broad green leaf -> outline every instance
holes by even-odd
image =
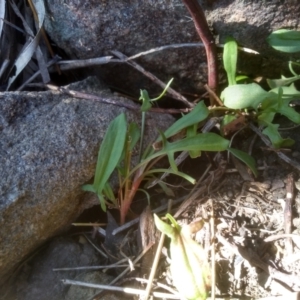
[[[171,239],[170,248],[171,263],[170,268],[172,277],[174,284],[183,298],[190,300],[203,300],[207,298],[208,289],[210,285],[210,269],[206,257],[206,255],[202,247],[191,238],[188,230],[183,230],[171,216],[167,216],[171,221],[173,226],[170,225],[162,221],[158,216],[154,214],[154,220],[157,228]]]
[[[242,151],[237,149],[231,148],[229,148],[228,151],[237,158],[246,164],[251,170],[256,177],[257,177],[258,174],[255,161],[253,157]]]
[[[276,50],[288,53],[292,53],[299,52],[300,50],[300,32],[298,31],[284,29],[280,29],[271,33],[267,39],[268,43]]]
[[[262,102],[269,96],[267,91],[263,90],[257,83],[252,83],[250,84],[246,84],[232,85],[225,88],[221,94],[221,99],[226,107],[233,109],[239,109],[252,108],[257,109],[258,105]]]
[[[283,139],[278,131],[279,124],[270,124],[261,132],[264,134],[268,136],[272,143],[272,144],[275,148],[290,147],[294,144],[294,142],[291,138]]]
[[[94,180],[93,187],[97,192],[98,197],[99,197],[102,209],[106,209],[105,203],[104,199],[102,195],[103,190],[109,178],[116,167],[122,154],[124,146],[126,136],[127,128],[127,123],[126,119],[125,114],[122,113],[116,118],[111,122],[106,132],[102,142],[98,153],[98,157],[95,174]],[[85,186],[82,188],[86,188]]]
[[[232,38],[227,38],[224,46],[223,57],[223,61],[224,67],[227,73],[227,76],[229,85],[235,85],[236,83],[236,67],[237,61],[238,49],[236,41]]]
[[[169,127],[164,133],[167,139],[168,138],[174,135],[184,129],[192,125],[200,122],[204,120],[208,117],[209,113],[208,109],[204,103],[204,101],[201,101],[196,105],[192,111],[182,117]],[[161,137],[160,137],[155,141],[157,142],[161,141]]]

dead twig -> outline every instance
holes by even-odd
[[[297,161],[291,159],[282,152],[280,151],[275,151],[278,156],[279,157],[284,161],[293,167],[300,171],[300,164],[296,162]],[[251,123],[249,123],[249,126],[261,139],[269,148],[273,149],[271,142],[268,139],[258,128]]]
[[[100,97],[96,95],[91,94],[77,91],[68,89],[64,87],[60,87],[53,85],[48,84],[43,86],[49,89],[50,90],[57,91],[71,96],[75,98],[85,99],[87,100],[98,101],[100,102],[118,106],[133,110],[140,110],[140,106],[135,104],[112,100],[112,99]],[[174,114],[182,113],[186,113],[190,111],[191,110],[187,108],[183,109],[170,109],[154,108],[150,108],[150,110],[149,111],[157,113]]]
[[[127,60],[129,58],[126,56],[118,51],[111,51],[114,55],[122,60],[149,78],[158,85],[164,89],[166,86],[166,84],[156,77],[156,76],[151,73],[147,71],[138,64],[135,62]],[[170,87],[169,87],[167,91],[167,93],[173,97],[175,99],[184,103],[187,107],[191,108],[195,105],[191,103],[183,96]]]
[[[152,285],[157,269],[163,246],[165,238],[165,234],[163,233],[161,233],[161,234],[158,246],[156,250],[156,252],[152,266],[147,284],[144,297],[144,300],[148,300],[151,291]],[[172,204],[172,200],[169,200],[168,203],[168,208],[167,212],[170,212]]]
[[[291,234],[292,230],[292,203],[294,196],[294,177],[292,172],[291,174],[289,174],[287,178],[286,189],[286,197],[284,211],[284,220],[285,234]],[[287,238],[285,246],[286,246],[287,254],[291,255],[293,251],[293,245],[292,240],[291,238]]]
[[[113,291],[119,292],[123,292],[127,294],[141,295],[145,295],[145,291],[143,290],[131,288],[126,288],[114,286],[105,285],[88,283],[79,281],[65,279],[61,281],[63,282],[63,284],[73,285],[98,289]],[[179,295],[174,295],[166,293],[156,292],[152,292],[153,296],[155,297],[171,299],[180,299]],[[93,298],[95,297],[94,295]]]
[[[216,238],[217,237],[219,242],[223,244],[225,246],[229,248],[236,254],[243,257],[246,260],[252,265],[260,268],[266,272],[268,274],[274,279],[283,283],[288,286],[294,291],[299,291],[300,285],[300,280],[297,276],[284,273],[278,270],[264,262],[263,262],[255,252],[249,253],[248,250],[233,243],[228,241],[222,236],[220,234],[216,234]]]

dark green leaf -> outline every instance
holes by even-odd
[[[255,160],[254,161],[253,157],[242,151],[237,149],[231,148],[229,148],[228,151],[237,158],[246,164],[251,170],[256,177],[257,177],[258,173],[257,172]]]

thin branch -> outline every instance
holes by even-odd
[[[122,53],[118,51],[111,51],[114,55],[120,59],[125,61],[128,64],[133,67],[140,72],[164,89],[167,85],[163,82],[161,80],[151,73],[147,71],[134,61],[126,60],[129,58]],[[170,87],[167,89],[167,93],[173,97],[175,99],[184,103],[187,107],[191,108],[195,105],[194,104],[189,102],[186,98],[176,91]]]
[[[197,32],[204,45],[206,51],[208,68],[208,85],[213,91],[217,91],[218,81],[217,57],[215,41],[213,36],[209,29],[206,19],[205,15],[198,1],[192,0],[182,0],[189,12],[192,18]],[[213,105],[214,101],[213,97],[210,97],[211,105]]]
[[[138,105],[131,103],[127,103],[118,101],[108,98],[100,97],[96,95],[91,94],[77,91],[68,89],[69,88],[55,86],[55,85],[48,84],[46,85],[42,85],[42,87],[45,87],[49,89],[49,90],[56,91],[69,95],[75,98],[90,100],[94,101],[98,101],[102,103],[105,103],[118,106],[137,111],[140,111],[140,105]],[[181,109],[171,109],[155,108],[153,107],[149,109],[149,111],[157,113],[174,114],[184,113],[188,113],[191,109],[187,108]],[[40,84],[37,86],[41,86]]]

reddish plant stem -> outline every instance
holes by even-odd
[[[200,5],[197,0],[182,0],[189,12],[192,18],[197,32],[204,45],[206,51],[208,68],[208,84],[209,88],[216,92],[218,84],[217,54],[216,47],[213,35],[210,31],[207,23],[205,15]],[[211,96],[210,99],[211,105],[216,104],[214,99]]]
[[[125,219],[131,204],[134,197],[144,177],[143,175],[137,175],[134,179],[130,190],[127,191],[123,200],[120,204],[120,223],[122,226],[125,222]]]

